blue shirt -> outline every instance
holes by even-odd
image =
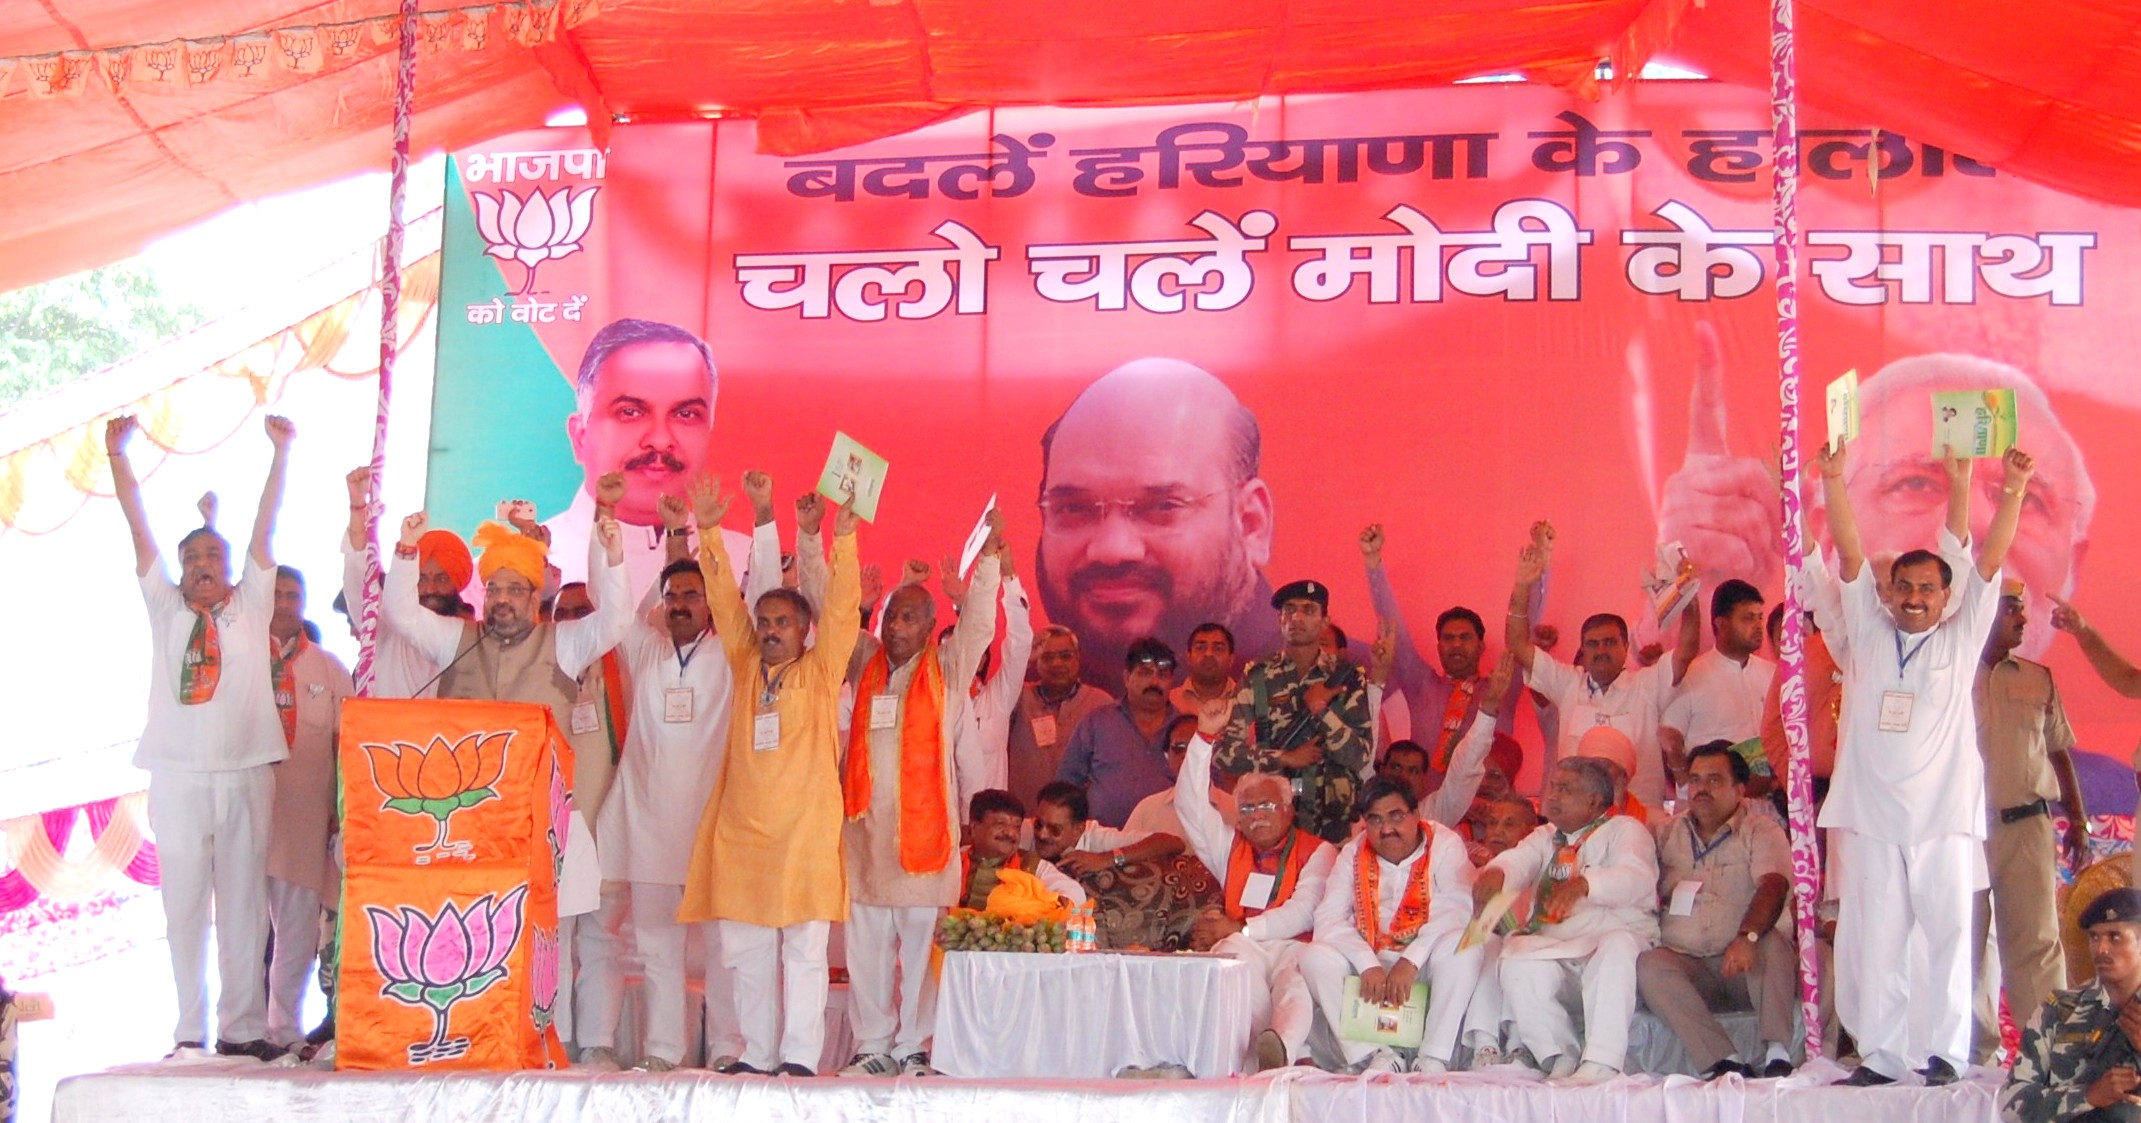
[[[1110,827],[1122,827],[1138,803],[1154,793],[1172,788],[1175,781],[1167,766],[1163,741],[1164,723],[1174,715],[1165,713],[1161,729],[1148,737],[1138,726],[1126,704],[1120,704],[1093,712],[1078,724],[1070,739],[1056,778],[1086,788],[1092,819]]]

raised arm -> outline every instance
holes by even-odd
[[[588,589],[594,612],[585,618],[558,623],[556,631],[558,668],[573,679],[621,641],[629,631],[635,616],[624,559],[622,527],[613,516],[598,515],[591,530],[587,563]]]
[[[810,492],[796,499],[797,531],[794,552],[799,591],[817,614],[822,615],[830,579],[826,550],[822,535],[822,524],[826,508],[824,498],[815,492]],[[868,606],[875,608],[875,595],[868,599]]]
[[[1681,614],[1680,626],[1672,659],[1672,682],[1676,686],[1680,683],[1693,660],[1700,654],[1701,634],[1701,595],[1691,596],[1688,604]],[[1684,559],[1681,564],[1683,573],[1694,573],[1695,562]]]
[[[720,521],[727,511],[729,500],[722,494],[718,480],[700,477],[691,481],[690,492],[695,522],[698,528],[699,566],[705,587],[709,612],[715,630],[732,665],[741,663],[758,646],[752,606],[745,604],[720,534]]]
[[[257,508],[248,554],[257,567],[265,569],[273,568],[272,539],[276,519],[284,492],[289,445],[295,433],[294,425],[286,418],[275,415],[265,417],[264,426],[273,448],[270,465]]]
[[[842,676],[861,634],[859,558],[856,531],[858,521],[851,504],[842,506],[837,512],[829,583],[824,610],[816,621],[817,640],[805,658],[817,660],[835,680]]]
[[[1391,626],[1395,637],[1394,654],[1387,683],[1409,698],[1429,679],[1431,669],[1416,647],[1382,559],[1385,536],[1381,524],[1372,524],[1361,531],[1359,542],[1367,573],[1372,604],[1380,622]]]
[[[992,510],[989,515],[992,530],[958,600],[958,619],[952,635],[949,665],[955,684],[971,683],[994,638],[1000,577],[1000,559],[1005,553],[1000,513]],[[947,581],[955,580],[957,559],[953,557],[945,574]]]
[[[1224,732],[1232,713],[1232,702],[1226,699],[1209,699],[1201,703],[1198,715],[1198,731],[1189,744],[1175,783],[1175,811],[1192,852],[1208,868],[1222,877],[1233,839],[1233,827],[1225,822],[1210,801],[1211,773],[1214,739]]]
[[[1978,573],[1988,582],[1995,580],[2014,541],[2029,483],[2035,471],[2035,459],[2018,448],[2010,448],[2003,461],[2003,486],[2000,502],[1984,541],[1980,546],[1977,562]],[[1965,533],[1956,535],[1960,539],[1967,539]]]
[[[417,558],[417,543],[429,528],[427,513],[420,511],[404,518],[395,561],[387,573],[380,600],[381,621],[391,630],[401,635],[433,662],[443,666],[456,658],[465,628],[460,618],[440,616],[421,606],[417,589],[420,563]]]
[[[773,485],[769,474],[755,470],[746,472],[743,477],[744,491],[753,508],[753,523],[744,580],[744,600],[753,606],[764,593],[781,586],[783,577],[780,562],[779,538],[773,502]],[[814,612],[818,603],[812,601]]]
[[[1838,579],[1848,583],[1856,580],[1865,563],[1864,549],[1844,480],[1844,449],[1833,450],[1826,444],[1816,447],[1812,457],[1822,480],[1825,507],[1831,542],[1838,554]],[[1967,538],[1967,516],[1963,532],[1958,538]]]
[[[114,494],[128,525],[136,555],[137,576],[145,576],[156,562],[158,553],[146,516],[139,485],[126,451],[127,442],[138,427],[135,417],[123,415],[109,419],[106,426],[105,440],[114,486]]]
[[[2054,627],[2075,637],[2090,665],[2105,683],[2124,697],[2141,699],[2141,668],[2113,649],[2070,603],[2055,596],[2052,622]]]
[[[1529,542],[1520,552],[1516,578],[1511,594],[1505,619],[1505,645],[1519,667],[1530,667],[1534,650],[1530,617],[1534,591],[1551,564],[1555,535],[1552,525],[1542,520],[1532,525]]]

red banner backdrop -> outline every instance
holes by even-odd
[[[1754,94],[1704,83],[1651,83],[1594,104],[1533,87],[1480,87],[1163,109],[998,111],[809,160],[757,155],[750,121],[618,128],[605,157],[571,129],[522,134],[457,158],[451,194],[430,500],[435,519],[466,530],[505,495],[534,497],[548,518],[573,505],[586,477],[648,455],[648,438],[683,450],[631,474],[635,497],[682,485],[660,467],[771,470],[784,492],[809,488],[838,429],[891,461],[882,515],[863,535],[866,558],[886,566],[955,549],[992,493],[1007,509],[1018,562],[1048,617],[1074,626],[1102,666],[1148,630],[1176,645],[1205,617],[1235,624],[1250,655],[1274,634],[1263,589],[1303,576],[1330,583],[1335,618],[1359,637],[1374,630],[1356,534],[1371,521],[1388,528],[1386,559],[1417,637],[1444,606],[1466,603],[1497,622],[1527,524],[1551,518],[1562,543],[1545,616],[1565,631],[1596,610],[1639,614],[1639,575],[1662,541],[1684,543],[1713,582],[1729,574],[1780,591],[1773,453],[1776,408],[1766,104]],[[1804,121],[1802,401],[1849,368],[1865,380],[1865,426],[1848,468],[1874,551],[1929,544],[1941,514],[1941,471],[1930,459],[1930,390],[2013,386],[2022,393],[2021,441],[2042,463],[2010,570],[2029,584],[2029,655],[2050,658],[2086,747],[2123,756],[2141,728],[2049,629],[2050,596],[2071,596],[2099,627],[2141,645],[2141,611],[2114,591],[2135,543],[2141,381],[2129,373],[2141,232],[2131,211],[2080,201],[1866,122]],[[712,417],[622,415],[604,387],[576,402],[570,384],[598,328],[625,316],[679,324],[707,341],[720,373]],[[1979,525],[1989,520],[1999,475],[1981,463]]]

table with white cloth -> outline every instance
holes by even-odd
[[[1254,965],[1213,955],[1116,953],[1040,954],[953,951],[945,954],[931,1063],[946,1075],[974,1078],[1109,1077],[1126,1067],[1180,1064],[1196,1077],[1224,1077],[1244,1071],[1250,1046],[1254,987],[1262,982]]]

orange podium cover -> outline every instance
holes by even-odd
[[[570,749],[557,734],[548,709],[539,705],[472,701],[351,699],[343,707],[339,759],[344,856],[336,1056],[339,1069],[516,1069],[562,1066],[565,1058],[550,1022],[559,979],[557,888],[569,820]]]

